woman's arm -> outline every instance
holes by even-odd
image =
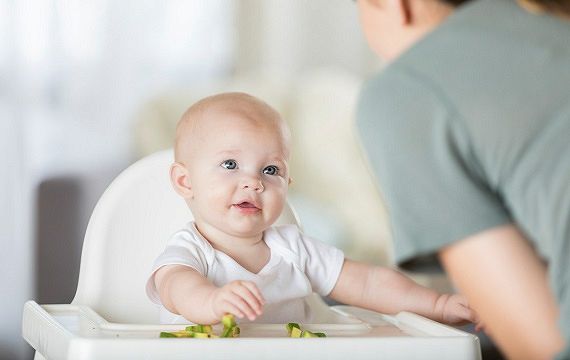
[[[441,295],[433,290],[422,286],[400,273],[392,269],[360,263],[349,260],[345,260],[339,279],[329,296],[336,301],[369,309],[388,314],[393,314],[403,311],[410,311],[432,319],[438,321],[454,324],[470,321],[475,321],[475,314],[469,309],[461,296],[446,294]]]
[[[525,238],[513,224],[492,229],[467,238],[447,247],[440,252],[440,258],[447,272],[454,283],[468,299],[471,306],[477,312],[490,336],[494,339],[506,356],[513,359],[549,359],[562,349],[564,342],[560,331],[557,326],[558,308],[548,283],[546,267]]]

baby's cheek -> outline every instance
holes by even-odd
[[[266,211],[267,209],[266,214],[271,218],[267,219],[272,222],[276,221],[279,217],[283,211],[286,203],[285,198],[285,196],[279,196],[281,197],[275,199],[271,202],[267,204]]]

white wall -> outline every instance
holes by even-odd
[[[368,48],[358,23],[358,14],[356,4],[349,0],[334,1],[326,0],[287,0],[241,0],[236,20],[239,30],[238,35],[239,45],[236,49],[236,71],[240,74],[264,69],[296,76],[318,67],[334,65],[359,75],[370,72],[378,63]]]

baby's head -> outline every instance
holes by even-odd
[[[225,236],[240,237],[251,237],[259,235],[276,221],[283,209],[290,180],[288,167],[290,136],[287,125],[276,111],[263,101],[243,93],[222,93],[201,100],[193,105],[184,113],[177,126],[175,145],[175,161],[171,168],[171,179],[175,189],[185,200],[193,213],[197,227],[208,240]]]

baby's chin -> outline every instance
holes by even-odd
[[[261,236],[265,230],[271,226],[271,224],[267,222],[261,221],[240,221],[238,222],[230,223],[226,223],[223,225],[225,232],[232,235],[236,237],[251,238],[255,238]]]
[[[261,237],[267,226],[261,223],[255,224],[243,222],[230,221],[216,222],[214,223],[198,219],[194,219],[195,222],[198,229],[204,229],[204,231],[208,232],[212,231],[228,235],[237,238],[248,238],[248,239]]]

